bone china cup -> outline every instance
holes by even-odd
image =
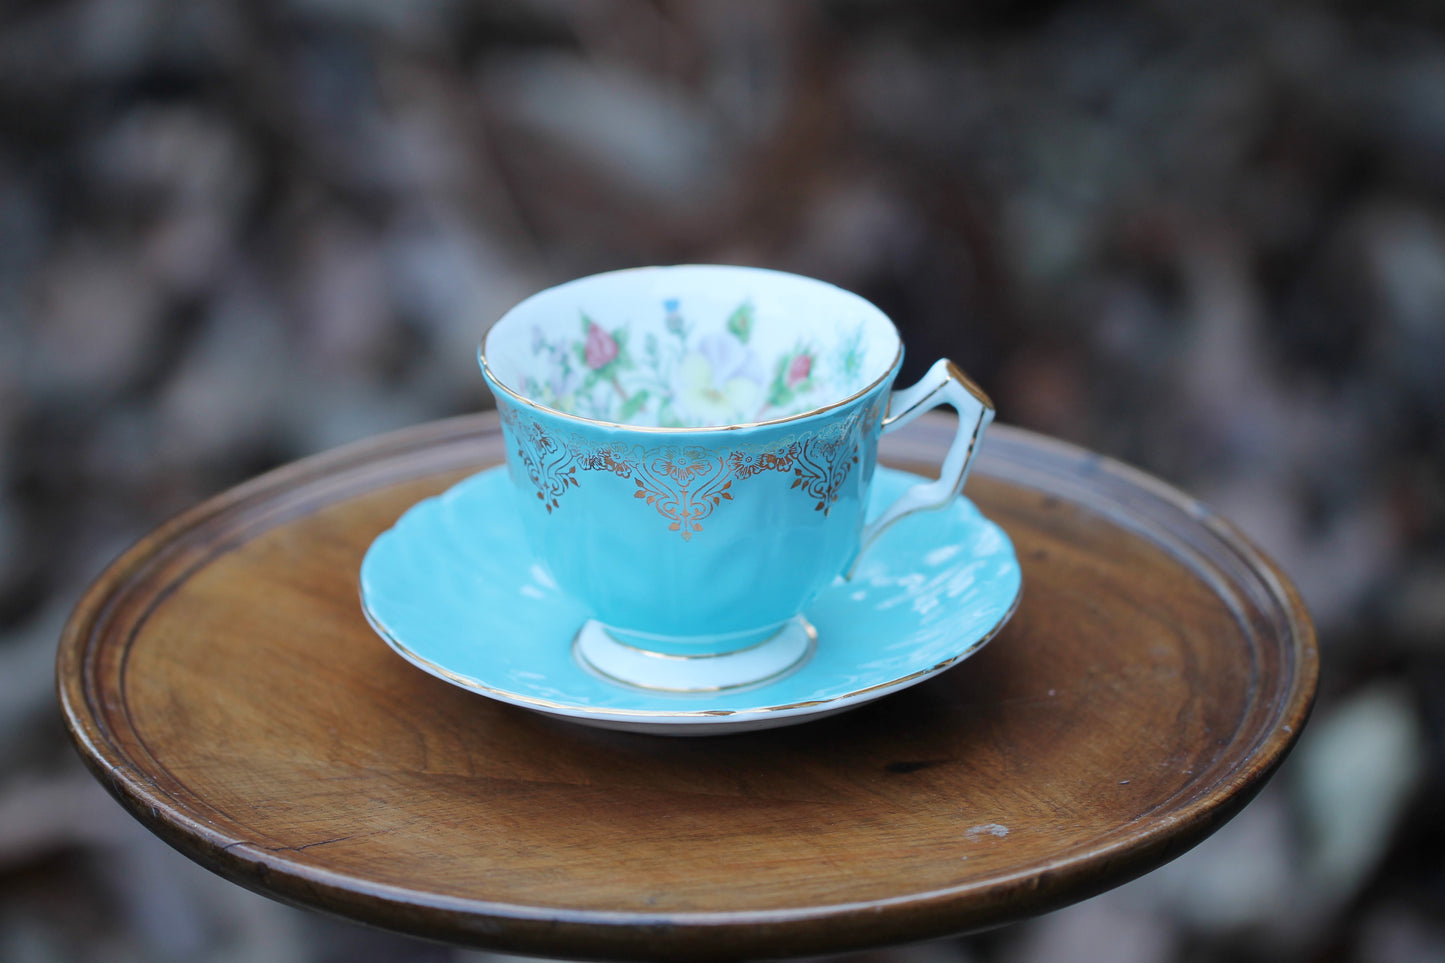
[[[858,296],[817,280],[755,268],[692,265],[625,270],[583,278],[541,292],[516,305],[489,330],[478,353],[484,375],[497,400],[517,507],[542,578],[579,600],[593,616],[573,641],[579,659],[592,670],[620,682],[652,689],[699,691],[755,684],[805,662],[820,641],[801,613],[826,585],[848,574],[855,560],[889,524],[908,513],[941,507],[958,496],[994,407],[950,361],[939,360],[916,386],[892,391],[904,352],[896,328],[879,309]],[[937,481],[919,483],[870,521],[864,518],[880,435],[943,403],[959,413],[959,428]]]

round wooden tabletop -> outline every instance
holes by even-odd
[[[137,818],[186,855],[236,882],[278,899],[425,937],[527,954],[622,959],[788,957],[916,940],[1000,924],[1082,899],[1158,866],[1204,838],[1250,800],[1297,739],[1316,691],[1317,650],[1309,618],[1290,582],[1228,523],[1168,486],[1110,460],[1014,428],[993,428],[967,493],[1012,536],[1024,570],[1023,604],[1005,630],[981,653],[928,682],[852,712],[787,729],[683,740],[586,728],[501,704],[449,685],[405,663],[371,632],[358,606],[357,569],[368,544],[412,503],[503,457],[494,415],[424,425],[303,461],[231,490],[167,524],[118,559],[88,592],[65,630],[58,658],[59,692],[74,740],[92,771]],[[924,420],[884,440],[883,461],[922,472],[936,464],[953,433],[951,419]]]

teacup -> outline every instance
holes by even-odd
[[[993,408],[989,398],[949,361],[941,360],[912,388],[891,390],[903,357],[901,338],[885,314],[863,298],[818,280],[752,267],[690,265],[623,270],[575,280],[537,293],[511,309],[489,330],[478,353],[484,375],[496,398],[518,510],[542,577],[581,602],[593,615],[573,641],[578,658],[594,671],[620,682],[652,689],[700,692],[756,684],[784,674],[810,657],[817,635],[801,614],[824,586],[849,574],[861,552],[889,525],[904,515],[944,506],[960,493]],[[956,408],[960,424],[938,480],[918,484],[872,519],[864,519],[880,435],[943,403]]]

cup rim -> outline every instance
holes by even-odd
[[[854,403],[895,375],[901,364],[904,349],[901,335],[890,317],[874,304],[856,293],[822,280],[785,271],[741,265],[687,264],[641,266],[597,273],[566,281],[535,292],[509,309],[488,328],[478,345],[477,360],[488,385],[503,392],[512,400],[552,416],[593,426],[626,431],[677,435],[735,431],[784,424],[814,417]],[[771,274],[831,287],[868,305],[885,321],[893,332],[897,344],[894,357],[878,377],[862,388],[840,400],[788,416],[763,421],[694,427],[643,426],[607,421],[561,411],[527,397],[504,383],[489,366],[486,356],[487,341],[498,327],[533,299],[555,287],[587,280],[624,274],[648,272],[667,268],[707,268]]]

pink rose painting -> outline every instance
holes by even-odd
[[[814,386],[812,381],[815,353],[811,346],[800,344],[790,352],[779,356],[763,410],[757,412],[760,419],[767,409],[788,409],[797,403],[799,394],[806,394],[812,391]]]
[[[797,355],[790,364],[786,376],[786,383],[789,388],[795,388],[809,377],[812,366],[812,356],[805,352]]]
[[[584,351],[585,362],[590,369],[595,370],[602,368],[618,357],[619,349],[616,339],[595,323],[590,323],[588,327]]]

